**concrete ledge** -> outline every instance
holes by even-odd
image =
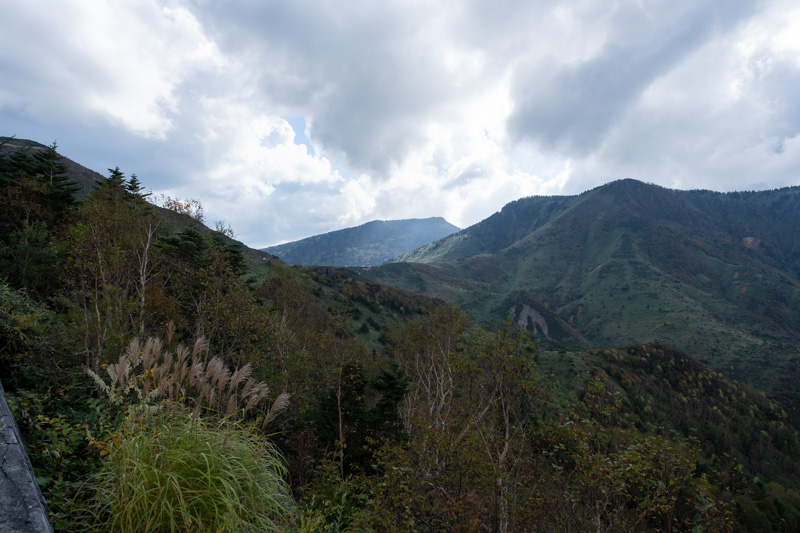
[[[18,427],[5,399],[5,392],[0,381],[0,531],[14,533],[51,533],[53,530],[49,522],[46,503],[36,481],[30,461],[22,443]]]

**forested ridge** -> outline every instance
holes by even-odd
[[[0,150],[0,370],[56,530],[149,531],[794,531],[800,529],[800,411],[791,390],[773,398],[710,369],[677,350],[655,344],[568,352],[543,350],[512,320],[480,325],[454,305],[366,280],[352,271],[323,268],[295,268],[245,249],[222,223],[213,232],[200,223],[197,209],[178,200],[154,207],[140,179],[115,168],[82,196],[53,145],[45,149]]]
[[[786,376],[795,372],[800,336],[800,187],[744,192],[681,191],[628,179],[608,183],[578,195],[521,198],[479,223],[401,258],[402,262],[381,266],[363,274],[374,281],[444,297],[484,321],[502,319],[512,308],[523,323],[522,310],[542,316],[529,327],[543,346],[565,350],[667,342],[716,370],[770,392],[788,392]]]

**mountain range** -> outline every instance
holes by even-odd
[[[482,323],[502,321],[510,312],[519,324],[529,329],[544,348],[578,352],[593,347],[622,347],[647,343],[674,347],[715,370],[769,392],[800,392],[800,187],[748,192],[678,191],[633,180],[618,180],[575,196],[540,196],[518,199],[479,223],[460,231],[442,218],[398,221],[378,221],[265,249],[288,264],[337,266],[360,265],[343,271],[345,276],[358,275],[369,281],[417,292],[457,304]],[[70,177],[81,184],[85,195],[103,176],[64,157]],[[2,150],[44,150],[46,146],[32,141],[4,137]],[[265,267],[275,260],[261,251],[244,248],[247,264]],[[172,221],[179,227],[190,222],[186,217]],[[161,210],[172,219],[178,215]]]
[[[439,216],[432,218],[383,221],[372,221],[356,227],[336,231],[262,249],[263,251],[276,256],[288,264],[338,266],[373,266],[382,264],[425,245],[455,233],[460,229]]]
[[[455,302],[481,321],[500,321],[511,312],[520,325],[532,331],[543,345],[563,350],[659,343],[678,348],[718,371],[770,391],[793,389],[792,371],[800,362],[800,186],[759,192],[678,191],[633,180],[619,180],[575,196],[530,197],[517,200],[480,223],[403,256],[396,262],[360,272],[368,279]]]

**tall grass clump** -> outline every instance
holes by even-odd
[[[178,418],[174,415],[153,417],[145,428],[135,428],[110,449],[105,468],[96,475],[93,481],[97,489],[93,514],[96,529],[107,531],[227,531],[286,531],[293,508],[291,491],[284,479],[286,471],[280,454],[271,444],[255,436],[250,429],[230,423]]]
[[[231,371],[222,359],[210,356],[204,339],[197,340],[191,349],[181,345],[170,351],[156,337],[142,341],[134,339],[117,362],[104,368],[109,380],[90,370],[86,370],[112,405],[127,408],[125,420],[103,446],[104,463],[85,486],[85,494],[91,493],[89,520],[97,531],[285,531],[291,522],[294,506],[291,491],[285,480],[286,470],[282,456],[261,431],[288,403],[288,394],[280,394],[267,410],[269,388],[252,377],[250,364]]]
[[[117,362],[106,366],[105,370],[110,380],[107,384],[102,376],[90,370],[86,370],[112,403],[120,406],[127,405],[131,414],[135,411],[146,414],[165,407],[184,412],[191,411],[193,420],[202,415],[230,419],[240,419],[254,414],[269,398],[269,387],[263,382],[258,382],[251,376],[252,367],[249,363],[232,371],[221,358],[209,354],[207,340],[198,337],[191,350],[182,344],[173,351],[166,349],[159,338],[151,337],[143,341],[137,338],[133,339]],[[262,429],[288,405],[289,393],[281,393],[261,419]]]

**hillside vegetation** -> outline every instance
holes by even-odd
[[[544,350],[510,317],[485,327],[456,306],[418,294],[376,283],[347,270],[324,267],[295,268],[244,247],[185,215],[152,207],[137,180],[115,168],[81,201],[53,146],[42,160],[24,150],[0,157],[0,371],[57,531],[500,531],[792,531],[800,528],[800,415],[794,394],[769,397],[750,385],[742,385],[672,348],[638,344],[621,349]],[[532,323],[541,320],[530,308],[527,314]]]
[[[503,210],[476,225],[400,258],[399,262],[363,273],[372,280],[444,298],[462,306],[481,320],[501,320],[510,310],[544,345],[569,349],[663,342],[683,350],[718,371],[768,390],[780,390],[782,379],[800,356],[800,187],[761,192],[719,193],[707,191],[678,191],[624,179],[575,196],[525,198],[506,205]]]

